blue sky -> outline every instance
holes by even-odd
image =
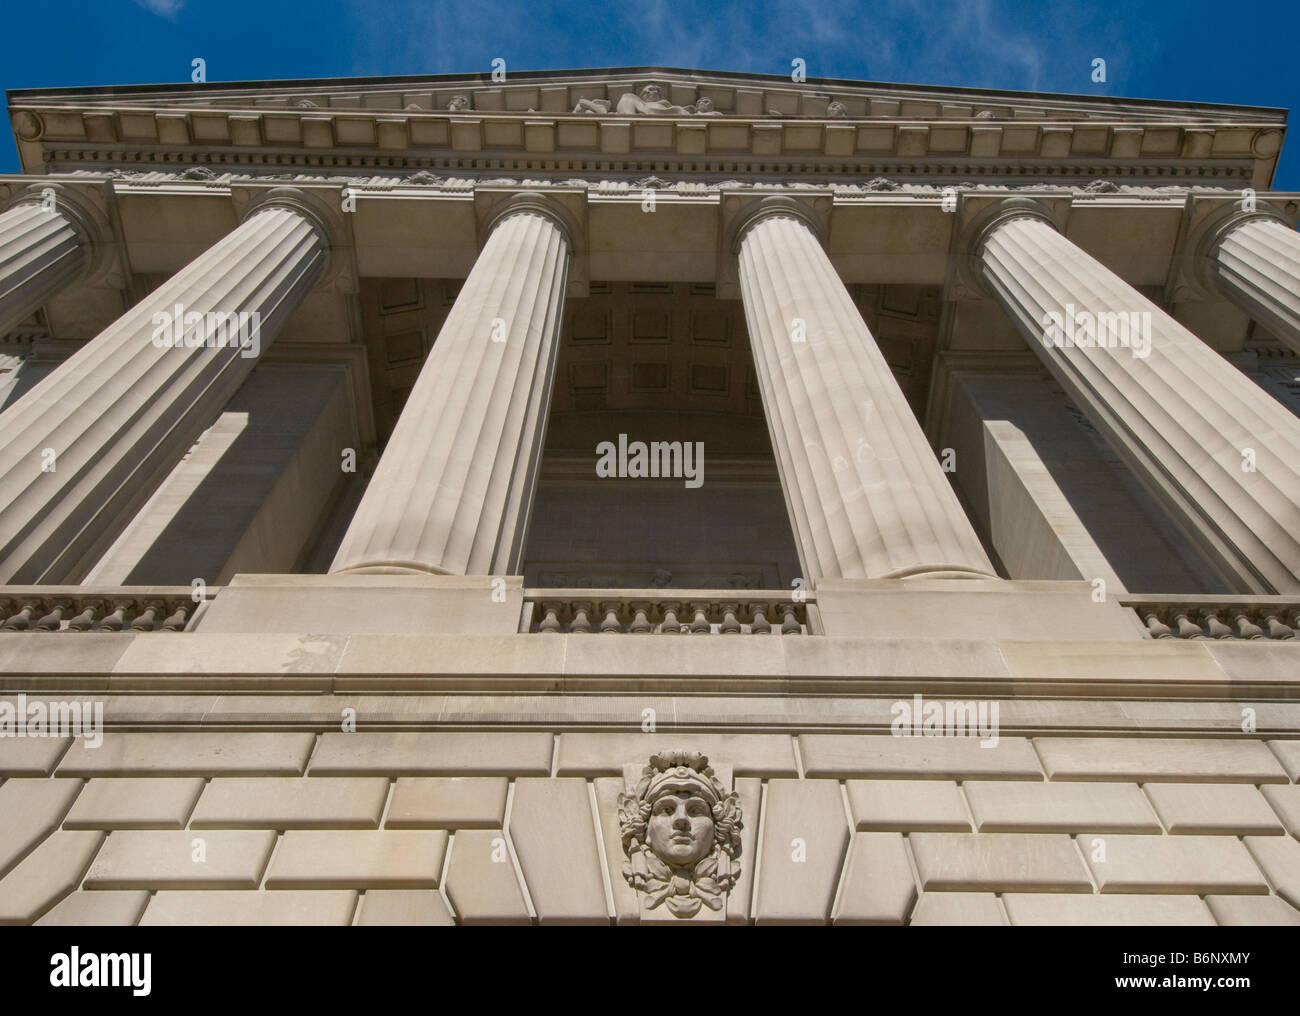
[[[0,88],[188,81],[193,57],[204,58],[209,81],[490,71],[493,58],[504,58],[508,70],[653,65],[788,75],[794,57],[806,60],[808,76],[1300,107],[1300,1],[1265,0],[1236,7],[1206,0],[1116,0],[1107,4],[973,0],[882,0],[873,4],[835,0],[754,0],[738,3],[693,0],[550,4],[537,0],[318,0],[309,4],[240,0],[74,0],[60,4],[10,3],[4,17],[9,44],[0,67]],[[1300,191],[1300,136],[1286,143],[1276,187]],[[0,143],[0,172],[18,171],[12,135]],[[1092,60],[1106,60],[1107,82],[1092,82]]]

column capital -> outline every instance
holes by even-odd
[[[115,244],[114,232],[107,216],[92,194],[83,193],[82,189],[59,182],[46,180],[20,189],[8,203],[4,211],[24,204],[42,205],[65,218],[77,234],[78,240],[88,253],[80,277],[88,280],[101,275],[108,269]]]
[[[527,213],[540,215],[548,219],[560,230],[571,250],[576,248],[582,236],[582,232],[573,214],[563,203],[540,191],[530,190],[515,193],[499,201],[485,213],[481,221],[480,236],[484,245],[494,230],[506,219],[516,214]]]
[[[963,226],[958,242],[959,262],[976,289],[985,296],[991,296],[983,269],[982,254],[988,239],[1000,226],[1017,219],[1029,218],[1044,222],[1058,233],[1063,232],[1062,225],[1051,206],[1043,201],[1023,196],[1016,196],[993,202],[977,213]]]
[[[1216,275],[1216,256],[1220,247],[1232,232],[1251,222],[1262,221],[1278,222],[1289,230],[1293,228],[1283,213],[1267,205],[1261,204],[1248,211],[1241,208],[1241,202],[1234,200],[1205,218],[1197,227],[1188,246],[1192,252],[1196,281],[1212,293],[1220,293]]]
[[[729,216],[725,226],[723,249],[733,255],[738,254],[742,243],[749,230],[762,221],[772,218],[791,218],[799,221],[809,228],[821,246],[825,250],[828,232],[827,223],[809,199],[798,198],[788,195],[769,195],[752,201],[742,206]]]
[[[350,230],[341,211],[333,206],[326,196],[334,197],[335,191],[319,191],[289,186],[244,190],[236,204],[241,225],[257,214],[271,208],[281,208],[293,211],[310,223],[323,244],[325,259],[313,288],[318,290],[330,288],[348,274],[350,259],[347,255],[352,246]],[[345,283],[344,291],[352,291],[355,287],[349,288]]]
[[[239,221],[241,225],[254,215],[271,208],[279,207],[291,209],[306,218],[318,232],[323,243],[331,248],[341,245],[344,233],[344,225],[341,214],[332,209],[318,194],[299,188],[286,186],[257,191],[249,195],[245,204],[239,211]]]

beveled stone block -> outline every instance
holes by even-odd
[[[1289,905],[1278,896],[1253,896],[1207,895],[1205,901],[1218,924],[1223,926],[1256,925],[1300,926],[1300,911]]]
[[[1200,738],[1059,738],[1039,737],[1033,741],[1050,780],[1086,780],[1152,782],[1159,781],[1197,783],[1202,782],[1287,783],[1285,770],[1261,741]]]
[[[902,777],[928,779],[1042,779],[1042,771],[1028,740],[1023,738],[1001,738],[995,747],[982,747],[979,739],[959,737],[896,737],[888,735],[840,735],[800,734],[799,741],[806,776],[837,779]]]
[[[982,926],[1005,926],[1008,922],[994,893],[966,892],[923,892],[920,897],[909,922],[910,926],[948,926],[959,925]]]
[[[499,829],[503,826],[509,783],[505,778],[480,777],[433,778],[403,777],[396,781],[385,822],[385,828]]]
[[[56,830],[29,854],[0,881],[0,924],[29,924],[77,886],[104,838],[103,832]]]
[[[979,832],[1078,832],[1083,830],[1158,833],[1163,829],[1137,784],[1132,783],[998,782],[968,781],[963,786]]]
[[[757,924],[821,924],[828,921],[850,833],[839,784],[828,780],[769,780],[764,808],[761,868],[759,872],[754,915]]]
[[[1274,740],[1266,743],[1283,766],[1291,781],[1300,783],[1300,740]]]
[[[63,821],[63,827],[70,829],[183,829],[204,784],[202,778],[168,777],[107,777],[90,779]]]
[[[441,895],[437,891],[371,890],[363,893],[359,916],[355,924],[365,926],[454,926],[455,922]]]
[[[34,923],[38,926],[132,926],[137,924],[150,898],[150,894],[144,890],[120,891],[73,891]]]
[[[1114,896],[1073,894],[1030,894],[1008,893],[1002,898],[1012,925],[1072,926],[1077,925],[1141,926],[1164,925],[1213,926],[1216,922],[1207,906],[1195,896],[1159,895]]]
[[[25,777],[48,776],[59,758],[64,754],[72,739],[65,737],[39,738],[20,738],[6,737],[0,739],[0,777]]]
[[[858,830],[914,832],[923,831],[971,831],[971,820],[958,785],[951,781],[911,780],[849,780],[846,785],[851,812]]]
[[[141,926],[344,926],[350,924],[357,905],[357,893],[353,891],[243,891],[164,891],[154,894],[139,922]]]
[[[1144,788],[1170,834],[1224,834],[1236,836],[1278,834],[1284,833],[1283,826],[1258,789],[1252,786],[1236,784],[1164,784],[1152,783]]]
[[[493,924],[531,924],[531,919],[518,883],[513,863],[500,830],[464,830],[455,834],[447,876],[447,894],[462,925]]]
[[[508,831],[517,854],[529,894],[541,924],[608,924],[610,920],[586,780],[569,778],[547,779],[528,778],[516,780]]]
[[[0,787],[0,814],[4,817],[0,824],[0,877],[2,877],[30,851],[57,827],[81,789],[82,780],[8,779]]]
[[[918,896],[903,838],[898,832],[856,832],[853,837],[833,921],[837,925],[904,925]]]
[[[924,891],[1059,892],[1092,892],[1092,886],[1071,838],[1067,835],[995,833],[968,834],[952,833],[918,833],[909,837]]]
[[[343,829],[348,828],[377,829],[389,791],[389,781],[381,778],[291,778],[217,778],[206,786],[190,821],[191,828]]]
[[[1078,841],[1102,893],[1268,893],[1268,886],[1240,840],[1229,836],[1160,836],[1113,834],[1081,834]]]
[[[435,889],[439,886],[448,839],[446,832],[441,830],[344,831],[290,830],[285,833],[266,876],[267,889],[300,888],[328,888]]]
[[[72,747],[57,767],[56,776],[207,776],[230,775],[265,776],[301,774],[316,738],[310,733],[223,732],[219,733],[179,731],[175,732],[111,732],[104,734],[103,743],[98,749],[87,748],[81,740]]]
[[[1294,908],[1300,909],[1300,843],[1291,838],[1259,837],[1246,837],[1243,841],[1257,864],[1267,877],[1277,895]]]
[[[1281,821],[1287,832],[1300,840],[1300,786],[1270,786],[1260,787],[1261,793]]]
[[[89,889],[257,889],[275,842],[275,833],[270,831],[165,831],[123,830],[111,834],[86,875],[85,887]]]

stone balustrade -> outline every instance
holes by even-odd
[[[38,587],[4,586],[0,591],[0,632],[140,632],[159,631],[178,632],[186,630],[202,602],[213,598],[218,590],[214,587],[204,587],[195,600],[196,590],[190,587],[129,587],[43,586]]]
[[[609,633],[655,634],[811,634],[807,607],[815,602],[815,595],[800,591],[797,602],[790,591],[733,591],[705,590],[525,589],[520,631],[558,634]]]
[[[1300,630],[1300,603],[1289,597],[1252,597],[1230,596],[1211,599],[1202,595],[1152,597],[1124,596],[1120,603],[1136,612],[1153,639],[1292,640],[1300,647],[1297,635]]]

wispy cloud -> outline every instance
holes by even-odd
[[[175,21],[186,0],[133,0],[137,5],[161,17]]]

